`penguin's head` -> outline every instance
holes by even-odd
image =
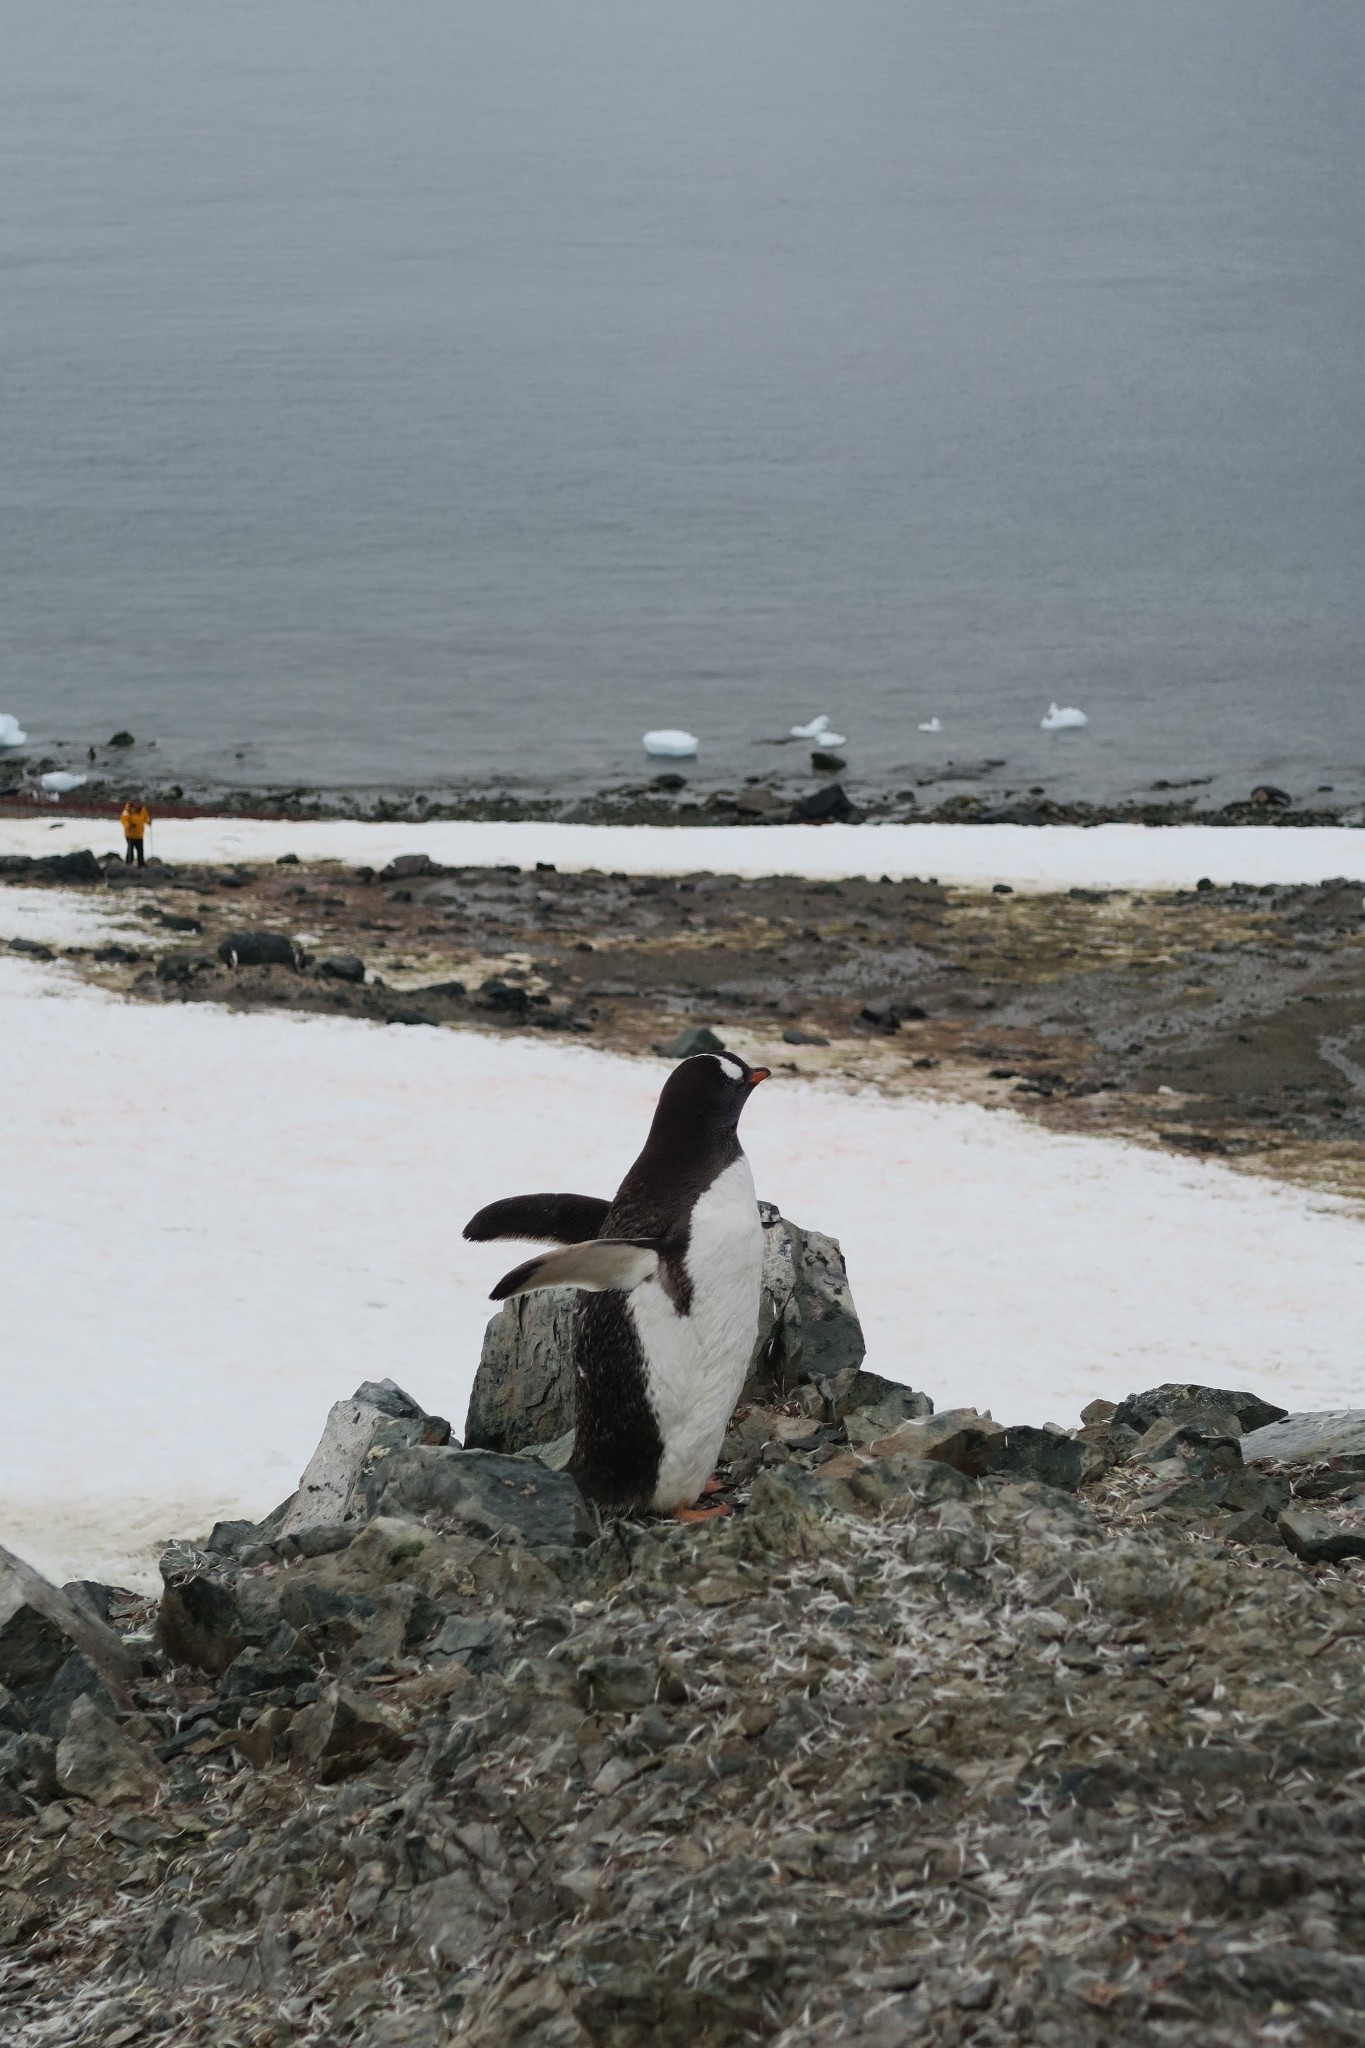
[[[737,1054],[727,1051],[717,1054],[700,1054],[684,1060],[675,1068],[662,1090],[655,1118],[655,1131],[665,1129],[678,1134],[727,1133],[733,1131],[754,1088],[769,1076],[769,1069],[749,1066]]]

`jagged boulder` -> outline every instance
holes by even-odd
[[[764,1232],[764,1258],[759,1328],[751,1364],[749,1392],[786,1392],[800,1384],[828,1380],[860,1366],[866,1346],[849,1285],[845,1262],[837,1240],[786,1220],[772,1203],[759,1203]],[[464,1430],[465,1447],[509,1453],[556,1441],[573,1428],[571,1337],[574,1290],[548,1290],[510,1301],[488,1324]]]

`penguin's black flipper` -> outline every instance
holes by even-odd
[[[536,1290],[557,1287],[575,1287],[596,1292],[615,1290],[627,1292],[657,1274],[664,1240],[595,1239],[536,1256],[506,1274],[492,1291],[489,1299],[499,1301]]]
[[[486,1241],[503,1238],[571,1245],[597,1237],[611,1205],[604,1199],[561,1193],[542,1193],[504,1199],[485,1206],[465,1225],[463,1236],[470,1241]]]

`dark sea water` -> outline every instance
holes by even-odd
[[[690,726],[716,779],[794,764],[760,742],[823,709],[846,736],[853,780],[896,781],[955,759],[1004,758],[1008,778],[1093,797],[1208,773],[1224,795],[1260,780],[1365,791],[1365,11],[1357,0],[505,0],[0,1],[0,700],[44,747],[133,729],[167,770],[237,782],[440,784],[508,776],[575,787],[642,770],[646,726]],[[1083,735],[1037,731],[1052,697],[1089,712]]]

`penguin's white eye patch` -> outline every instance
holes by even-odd
[[[716,1055],[719,1064],[730,1073],[731,1078],[739,1080],[744,1078],[746,1071],[744,1064],[735,1055],[726,1053]]]

